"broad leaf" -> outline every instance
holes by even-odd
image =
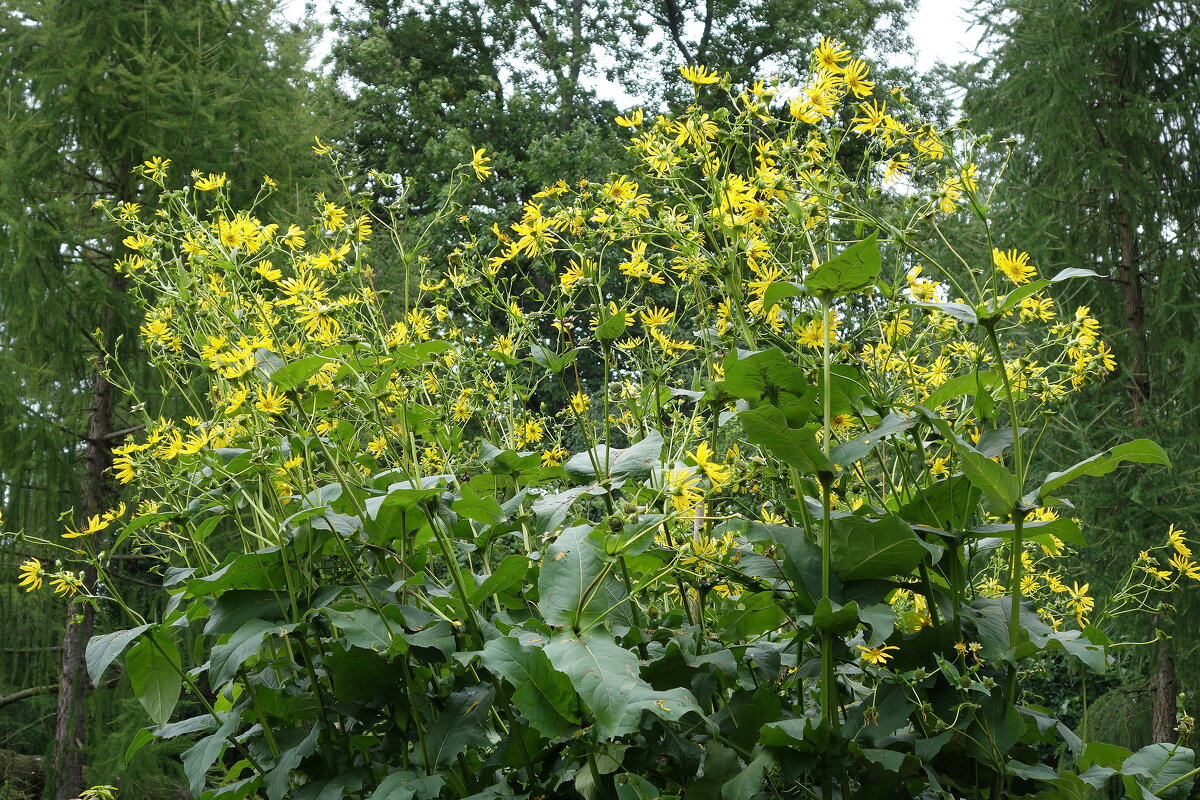
[[[781,391],[785,391],[800,397],[810,389],[805,372],[794,364],[776,347],[767,350],[749,353],[742,351],[732,353],[724,359],[725,390],[735,397],[755,401],[771,396]]]
[[[1159,445],[1148,439],[1138,439],[1133,441],[1121,444],[1076,464],[1065,471],[1050,473],[1033,495],[1040,500],[1054,496],[1058,489],[1081,476],[1101,476],[1109,474],[1122,462],[1148,463],[1171,466],[1171,462],[1165,452]]]
[[[429,758],[424,765],[429,772],[453,762],[472,739],[486,735],[486,722],[491,707],[494,690],[491,686],[481,685],[451,694],[437,719],[427,729],[424,736],[425,748],[423,752]]]
[[[738,415],[749,441],[805,474],[810,475],[835,471],[835,466],[824,454],[816,439],[815,429],[809,427],[798,429],[790,428],[781,410],[771,406],[764,407],[743,411]]]
[[[600,473],[616,478],[625,477],[644,477],[659,460],[663,445],[662,435],[653,430],[640,441],[624,449],[610,448],[603,444],[598,445],[590,452],[577,453],[563,466],[573,478],[593,480],[597,478],[596,465],[599,465]]]
[[[539,574],[539,606],[545,621],[550,624],[579,629],[586,627],[599,619],[612,607],[620,602],[623,595],[616,580],[605,567],[605,558],[589,535],[592,527],[584,525],[565,529],[547,549]],[[609,573],[605,578],[600,576],[605,572]]]
[[[808,292],[814,295],[833,295],[849,293],[863,288],[871,284],[880,273],[882,261],[878,243],[878,232],[874,232],[865,239],[852,245],[829,261],[812,270],[804,281],[804,285]]]
[[[539,734],[549,739],[564,738],[579,720],[575,712],[576,694],[570,681],[564,674],[555,670],[542,647],[524,645],[514,637],[498,637],[487,642],[481,654],[482,661],[488,669],[507,680],[514,688],[511,701]]]
[[[520,583],[530,566],[530,561],[526,556],[518,554],[512,554],[505,557],[495,569],[469,596],[468,601],[471,605],[477,606],[486,600]]]
[[[93,684],[98,684],[101,676],[109,665],[121,654],[130,643],[151,627],[147,624],[130,629],[92,637],[88,643],[85,653],[85,661],[89,677]]]
[[[1142,748],[1124,761],[1121,770],[1126,776],[1125,781],[1130,793],[1134,794],[1130,784],[1133,780],[1148,793],[1141,797],[1185,798],[1189,796],[1193,779],[1183,780],[1164,792],[1163,787],[1175,781],[1196,767],[1194,753],[1190,748],[1160,743],[1155,743]]]
[[[665,691],[657,691],[641,678],[636,654],[620,646],[606,632],[579,636],[568,633],[555,634],[544,650],[555,668],[568,676],[595,721],[596,732],[601,740],[608,740],[634,732],[639,728],[642,712],[647,711],[662,719],[678,720],[691,711],[702,713],[694,697],[687,690],[678,688]]]
[[[134,694],[155,724],[164,725],[169,719],[178,701],[182,685],[182,672],[180,655],[177,646],[167,633],[161,630],[155,630],[140,639],[130,651],[126,659],[126,664]]]
[[[319,356],[310,356],[276,369],[270,376],[270,381],[286,391],[294,390],[322,369],[326,363],[331,363],[330,359]]]
[[[912,428],[918,421],[919,417],[896,413],[889,413],[876,428],[855,438],[837,445],[831,451],[831,459],[839,465],[847,466],[863,458],[876,448],[887,438]]]
[[[832,568],[842,580],[880,579],[910,573],[929,552],[906,522],[895,516],[887,516],[874,521],[852,516],[834,519],[831,541]]]
[[[227,641],[212,648],[210,674],[211,685],[218,688],[231,678],[240,666],[257,653],[266,635],[271,632],[284,632],[294,626],[286,626],[260,619],[252,619],[243,624]]]

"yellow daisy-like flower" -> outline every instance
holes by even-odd
[[[867,663],[874,665],[884,665],[894,656],[888,651],[898,651],[900,647],[894,646],[883,645],[876,647],[869,647],[862,645],[855,645],[860,651],[860,658]]]
[[[659,327],[667,325],[673,317],[674,312],[664,307],[659,307],[650,306],[638,313],[642,323],[649,327]]]
[[[702,494],[699,488],[701,476],[691,468],[668,469],[664,476],[665,482],[672,504],[676,511],[688,511],[694,508],[702,499]]]
[[[848,60],[851,54],[849,49],[845,49],[844,44],[829,37],[823,37],[819,45],[814,52],[814,58],[820,68],[832,73],[840,72],[842,68],[841,62]]]
[[[688,452],[687,455],[695,460],[697,464],[704,472],[715,487],[723,484],[729,480],[733,469],[727,465],[721,465],[712,461],[713,452],[707,442],[701,442],[694,452]]]
[[[171,160],[156,156],[143,162],[142,170],[144,174],[154,180],[162,180],[166,176]]]
[[[1189,559],[1192,555],[1192,551],[1188,545],[1185,538],[1187,532],[1177,528],[1171,523],[1168,532],[1168,539],[1175,552]]]
[[[1028,253],[1012,249],[1006,252],[993,248],[993,258],[995,266],[1009,278],[1015,285],[1021,285],[1029,282],[1031,278],[1036,276],[1036,268],[1028,263],[1029,259]]]
[[[680,75],[695,85],[702,85],[718,83],[720,80],[720,76],[713,72],[702,66],[693,67],[687,66],[679,66]]]
[[[472,166],[477,180],[482,181],[486,179],[493,171],[493,167],[488,165],[492,158],[485,156],[486,148],[472,148]]]
[[[268,388],[265,393],[260,390],[258,399],[255,404],[256,409],[268,414],[273,415],[281,413],[286,410],[291,403],[282,393],[278,393],[273,386]]]
[[[67,571],[52,576],[50,582],[50,586],[56,595],[64,597],[72,597],[83,589],[83,583],[74,572]]]
[[[199,173],[192,173],[196,177],[195,188],[201,191],[213,191],[221,188],[227,183],[227,175],[224,173],[217,175],[211,173],[205,178],[199,178]]]
[[[19,565],[19,585],[25,588],[25,592],[30,592],[40,589],[43,584],[41,562],[35,558],[30,558]]]
[[[322,211],[322,223],[325,228],[332,231],[336,231],[345,226],[345,222],[348,216],[347,211],[336,204],[331,202],[326,202]]]
[[[577,414],[583,414],[587,409],[590,403],[590,397],[582,392],[575,392],[569,399],[570,405],[573,411]]]
[[[630,114],[615,117],[615,121],[619,126],[626,127],[636,127],[641,125],[644,118],[644,114],[643,110],[639,108]]]
[[[62,538],[73,539],[93,534],[107,529],[112,519],[106,519],[100,515],[94,515],[89,518],[86,526],[81,530],[77,531],[69,527],[67,529],[67,533],[62,534]]]

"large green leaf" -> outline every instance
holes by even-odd
[[[1193,779],[1182,780],[1164,792],[1163,787],[1177,780],[1195,768],[1195,754],[1190,748],[1161,743],[1156,743],[1147,746],[1129,756],[1122,765],[1121,772],[1125,774],[1125,782],[1130,794],[1135,797],[1149,798],[1185,798],[1189,796]]]
[[[398,771],[387,775],[367,800],[431,800],[439,795],[445,779],[439,775],[419,775],[410,771]]]
[[[1009,512],[1016,508],[1021,495],[1021,487],[1015,475],[1002,465],[960,442],[954,442],[954,448],[963,473],[973,485],[980,489],[991,502],[994,511],[1004,513]]]
[[[562,673],[554,669],[548,657],[541,647],[524,645],[516,638],[505,636],[488,641],[481,654],[482,661],[488,669],[507,680],[514,688],[511,700],[538,733],[549,739],[565,737],[579,720],[575,712],[576,694],[569,679]]]
[[[1048,474],[1040,487],[1032,494],[1040,501],[1046,498],[1053,497],[1058,489],[1079,477],[1085,476],[1101,476],[1109,474],[1122,462],[1148,463],[1171,466],[1170,460],[1165,452],[1159,445],[1148,439],[1139,439],[1121,444],[1076,464],[1064,471]]]
[[[637,655],[620,646],[606,632],[578,636],[568,633],[555,634],[544,650],[555,668],[568,676],[595,721],[596,732],[602,741],[632,733],[639,728],[642,711],[648,711],[661,719],[678,720],[688,712],[702,713],[690,691],[679,688],[658,692],[640,677]]]
[[[771,396],[781,391],[789,392],[799,397],[805,394],[810,388],[804,371],[794,364],[776,347],[767,350],[749,353],[735,351],[726,357],[723,366],[725,373],[725,390],[735,397],[755,401]]]
[[[231,678],[240,666],[257,653],[266,635],[272,632],[283,633],[295,626],[282,626],[276,623],[260,619],[251,619],[245,623],[223,643],[214,646],[211,651],[210,662],[210,679],[212,687],[220,687]]]
[[[609,609],[619,603],[623,595],[616,580],[606,568],[604,555],[590,537],[591,526],[582,525],[565,529],[546,550],[539,576],[539,607],[545,621],[549,624],[581,629],[600,619]],[[601,577],[602,572],[608,572],[607,576]]]
[[[603,444],[599,444],[590,452],[577,453],[564,466],[569,475],[576,479],[593,480],[597,478],[597,463],[601,473],[615,478],[626,477],[636,478],[648,474],[654,464],[658,463],[664,442],[661,435],[653,429],[640,441],[626,448],[610,448]]]
[[[862,459],[881,444],[886,439],[911,428],[918,422],[918,416],[899,413],[889,413],[873,430],[838,445],[831,450],[831,459],[839,465],[847,466]]]
[[[311,356],[283,366],[271,373],[269,380],[287,392],[295,389],[322,369],[326,363],[331,363],[331,360],[320,356]]]
[[[494,595],[507,590],[520,582],[530,567],[530,561],[526,556],[518,554],[512,554],[505,557],[492,573],[487,576],[468,598],[469,604],[477,606]]]
[[[155,724],[164,725],[169,719],[178,701],[182,685],[182,674],[180,654],[174,642],[164,630],[156,629],[145,635],[130,650],[126,659],[126,664],[134,694]]]
[[[875,521],[853,516],[834,519],[831,540],[831,555],[833,569],[842,580],[875,579],[907,574],[918,565],[928,552],[908,524],[898,517],[889,515]]]
[[[816,439],[815,429],[809,427],[796,429],[790,427],[782,411],[772,406],[765,406],[760,408],[743,411],[738,415],[749,441],[805,474],[810,475],[826,472],[833,473],[836,467],[824,454]]]
[[[98,684],[101,676],[106,669],[125,649],[130,643],[148,629],[150,625],[146,624],[132,629],[116,631],[111,633],[92,637],[85,650],[85,661],[89,677],[93,684]]]
[[[421,752],[428,758],[424,765],[429,773],[454,761],[470,741],[487,735],[487,719],[491,706],[494,690],[491,686],[480,685],[452,694],[438,716],[425,732],[424,741],[425,747]]]
[[[882,261],[878,243],[878,232],[874,232],[865,239],[852,245],[829,261],[812,270],[804,281],[804,285],[809,293],[815,295],[833,295],[849,293],[863,288],[871,284],[880,273]]]

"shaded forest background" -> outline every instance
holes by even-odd
[[[795,77],[822,34],[836,37],[875,60],[882,85],[904,85],[929,112],[991,135],[980,169],[1006,175],[996,213],[1005,243],[1027,250],[1043,274],[1084,266],[1105,277],[1076,287],[1074,300],[1104,322],[1121,366],[1116,375],[1047,422],[1070,429],[1053,438],[1072,452],[1044,452],[1047,463],[1070,462],[1122,439],[1148,436],[1163,445],[1177,464],[1169,482],[1148,482],[1132,469],[1073,497],[1091,526],[1079,570],[1095,587],[1114,582],[1134,554],[1174,525],[1200,530],[1200,359],[1194,355],[1200,321],[1200,184],[1191,177],[1200,141],[1200,13],[1192,2],[1144,0],[980,0],[972,9],[981,37],[977,60],[918,75],[907,68],[914,0],[646,0],[363,0],[342,5],[331,20],[332,53],[320,70],[306,68],[321,25],[285,23],[271,3],[254,0],[11,0],[0,7],[0,498],[5,531],[51,532],[110,507],[121,496],[107,469],[131,423],[119,385],[154,386],[156,376],[138,368],[137,324],[112,264],[125,253],[119,237],[90,207],[99,196],[145,203],[131,170],[151,155],[172,159],[178,181],[191,170],[229,174],[235,187],[251,187],[268,174],[284,189],[272,198],[278,211],[307,206],[328,179],[308,152],[315,135],[346,152],[354,173],[396,175],[409,191],[390,199],[418,226],[442,203],[451,168],[486,147],[497,175],[459,200],[477,228],[518,217],[522,199],[562,177],[598,179],[631,168],[614,117],[640,106],[650,115],[686,102],[678,64],[702,64],[741,83],[763,76]],[[123,751],[144,720],[123,678],[90,687],[81,658],[87,638],[122,624],[44,592],[25,594],[16,585],[17,564],[37,553],[11,535],[0,538],[0,745],[0,800],[37,794],[67,800],[88,784],[117,783],[126,799],[180,796],[182,739],[147,746],[126,766]],[[1174,610],[1116,633],[1135,642],[1169,634],[1154,646],[1118,649],[1118,668],[1086,688],[1095,736],[1131,747],[1173,739],[1178,701],[1200,690],[1195,672],[1200,608],[1200,591],[1178,594]],[[1049,675],[1034,691],[1068,717],[1080,714],[1080,685]],[[119,555],[127,595],[157,597],[150,561]],[[382,283],[401,288],[415,262],[378,264]],[[451,248],[457,231],[446,228],[434,240]],[[436,246],[416,258],[444,259]]]

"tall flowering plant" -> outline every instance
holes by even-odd
[[[1136,753],[1089,740],[1021,691],[1021,677],[1059,653],[1076,670],[1103,672],[1110,662],[1104,622],[1116,614],[1155,608],[1163,594],[1200,575],[1182,530],[1138,556],[1116,596],[1098,603],[1086,581],[1061,566],[1086,539],[1066,500],[1073,482],[1129,463],[1168,464],[1153,442],[1131,441],[1057,471],[1034,470],[1036,449],[1064,398],[1116,367],[1090,310],[1058,307],[1055,285],[1094,274],[1073,268],[1048,277],[988,222],[993,186],[981,184],[970,138],[923,122],[900,92],[880,92],[863,61],[825,39],[802,86],[762,80],[741,89],[703,67],[683,68],[697,101],[676,116],[622,115],[639,174],[553,184],[530,198],[511,227],[472,233],[436,262],[388,216],[369,216],[371,176],[341,198],[318,197],[311,220],[274,223],[226,204],[223,176],[196,176],[190,188],[166,192],[152,215],[122,205],[109,210],[129,231],[121,268],[145,312],[144,347],[193,414],[174,420],[145,407],[144,429],[119,448],[116,475],[138,493],[136,510],[114,509],[61,545],[88,553],[102,571],[109,551],[127,546],[163,561],[164,615],[94,639],[87,660],[97,678],[120,654],[154,725],[136,740],[196,736],[183,762],[196,796],[429,798],[921,796],[926,797],[1075,796],[1119,779],[1134,796],[1184,797],[1196,770],[1187,746],[1152,745]],[[378,283],[371,262],[396,244],[415,285],[398,305]],[[62,593],[122,604],[116,585],[75,583]],[[476,148],[455,181],[489,179],[489,156]],[[942,224],[950,216],[973,220],[976,239],[955,242]],[[28,589],[64,575],[31,561],[21,573]],[[156,158],[142,172],[161,185],[168,165]],[[179,649],[185,630],[196,641],[190,659]],[[96,533],[118,532],[102,553]]]

